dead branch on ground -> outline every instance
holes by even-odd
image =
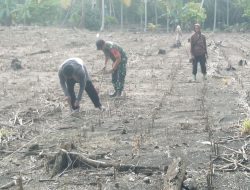
[[[63,149],[62,149],[54,156],[53,161],[49,161],[48,165],[49,164],[54,164],[53,167],[51,178],[52,178],[56,175],[60,176],[64,174],[64,172],[68,170],[70,168],[76,167],[95,168],[109,168],[114,167],[116,171],[123,172],[127,171],[131,171],[135,173],[141,173],[147,175],[151,175],[156,171],[160,171],[164,172],[167,167],[166,166],[163,170],[159,167],[143,166],[139,166],[131,164],[118,164],[114,162],[116,161],[106,162],[100,161],[92,159],[87,157],[82,154],[73,152],[69,152]]]
[[[26,55],[33,55],[46,53],[50,53],[50,50],[42,50],[28,54]]]

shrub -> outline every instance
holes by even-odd
[[[241,130],[243,134],[250,134],[250,119],[245,119],[242,124],[242,126]]]
[[[152,23],[148,23],[148,27],[147,25],[149,31],[155,31],[157,29],[157,25],[156,25]]]
[[[118,23],[117,19],[115,17],[111,16],[106,16],[105,19],[105,25],[109,27],[115,25],[119,24]]]
[[[89,8],[88,10],[87,8],[84,16],[84,25],[87,29],[92,30],[99,30],[101,25],[100,13],[99,12],[97,9],[93,9]]]

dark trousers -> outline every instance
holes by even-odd
[[[125,60],[122,60],[120,64],[119,64],[117,69],[112,73],[112,83],[115,90],[116,91],[122,92],[124,88],[125,79],[126,73],[126,69],[127,59],[123,59]]]
[[[202,73],[205,74],[206,74],[206,59],[205,55],[201,55],[203,56],[195,56],[194,60],[193,61],[193,68],[192,72],[194,76],[195,75],[197,74],[197,70],[198,62],[200,63]]]
[[[100,107],[101,105],[99,97],[97,92],[91,81],[87,81],[86,83],[85,90],[87,93],[92,102],[96,108]],[[73,110],[80,108],[78,107],[77,107],[74,105],[76,100],[76,96],[75,93],[74,88],[76,81],[73,79],[68,79],[66,82],[68,91],[71,98],[71,105]]]

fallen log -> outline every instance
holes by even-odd
[[[0,187],[0,189],[8,189],[16,185],[16,180],[14,180]]]
[[[22,180],[23,180],[21,176],[18,177],[18,178],[0,187],[0,189],[8,189],[14,187],[12,186],[17,186],[17,190],[23,190]]]
[[[186,172],[186,165],[181,158],[176,158],[169,166],[166,174],[164,180],[164,190],[181,190],[184,179]]]
[[[129,171],[136,173],[136,174],[141,173],[147,175],[151,175],[156,171],[160,171],[165,172],[167,169],[167,167],[162,168],[158,167],[146,166],[139,166],[131,164],[125,164],[115,163],[115,161],[111,162],[105,162],[92,159],[85,156],[81,154],[73,152],[67,152],[66,150],[62,149],[55,155],[55,158],[53,158],[53,162],[49,161],[49,164],[54,163],[52,173],[51,179],[52,178],[59,173],[59,177],[60,176],[69,168],[77,167],[94,168],[108,168],[113,167],[115,170],[120,172]]]

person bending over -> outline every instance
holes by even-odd
[[[95,88],[92,83],[85,65],[84,65],[82,60],[79,58],[71,58],[66,60],[61,64],[59,68],[58,75],[60,80],[60,84],[70,108],[71,111],[79,111],[80,106],[80,102],[82,98],[84,90],[85,90],[96,108],[98,108],[103,111],[105,109],[104,108],[100,102],[100,100],[97,92]],[[76,96],[74,88],[76,83],[79,83],[79,91],[77,96]]]

